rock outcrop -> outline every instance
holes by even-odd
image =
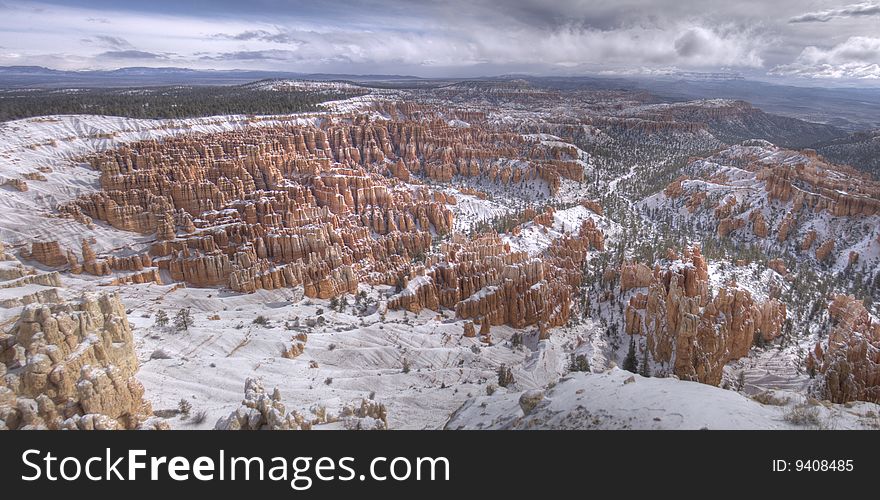
[[[294,410],[288,411],[281,401],[281,395],[279,389],[275,388],[272,394],[267,394],[260,379],[247,378],[245,385],[245,396],[240,406],[226,417],[219,419],[215,426],[215,430],[311,430],[311,423],[302,415]]]
[[[0,382],[0,426],[11,429],[132,429],[141,427],[151,414],[150,405],[143,398],[143,387],[134,377],[138,364],[134,349],[134,343],[124,307],[116,295],[84,295],[79,301],[51,304],[32,304],[25,307],[9,333],[0,334],[0,358],[4,372]]]
[[[259,379],[248,378],[245,383],[245,396],[240,406],[227,416],[218,420],[215,425],[215,430],[309,430],[318,425],[339,422],[347,429],[356,430],[383,430],[388,428],[386,406],[370,399],[363,399],[358,403],[345,404],[336,415],[327,412],[326,408],[317,408],[313,417],[308,418],[295,410],[288,410],[282,402],[279,389],[275,388],[271,395],[267,393]]]
[[[621,266],[620,275],[620,287],[621,291],[626,291],[635,288],[640,288],[647,287],[653,280],[653,274],[651,269],[645,265],[640,263],[635,262],[633,263],[626,263]]]
[[[625,330],[630,335],[644,335],[652,359],[661,366],[669,369],[680,378],[715,385],[720,383],[724,365],[730,361],[746,356],[758,333],[768,341],[780,334],[786,313],[784,305],[774,300],[759,304],[749,292],[734,285],[723,287],[713,294],[709,286],[707,265],[698,247],[685,249],[680,260],[673,261],[663,267],[657,265],[648,284],[638,288],[647,289],[631,297],[625,312],[626,323]]]
[[[453,309],[459,318],[470,319],[481,324],[481,332],[493,325],[507,324],[516,328],[542,324],[546,328],[563,325],[569,318],[573,291],[580,285],[581,277],[579,270],[590,250],[604,251],[604,235],[591,219],[586,219],[575,236],[567,235],[553,241],[540,258],[531,257],[524,252],[512,252],[510,246],[495,234],[487,234],[472,238],[457,234],[439,246],[438,250],[427,255],[425,265],[414,268],[407,274],[396,279],[402,290],[388,301],[388,308],[418,312],[424,309],[438,310],[442,307]],[[472,335],[474,327],[465,325],[465,336]]]
[[[60,267],[68,264],[66,253],[62,251],[61,247],[58,241],[53,240],[51,241],[36,241],[32,243],[30,251],[22,252],[22,257],[26,259],[31,259],[50,267]]]
[[[831,332],[826,342],[818,342],[806,358],[806,368],[812,374],[817,374],[823,396],[835,403],[843,403],[856,400],[880,403],[880,321],[869,313],[862,302],[851,296],[836,295],[829,306],[829,312],[833,322]]]

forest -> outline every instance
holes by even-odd
[[[136,118],[184,118],[232,114],[286,114],[300,112],[319,111],[321,103],[365,94],[367,90],[309,90],[260,88],[252,85],[235,86],[182,86],[143,88],[36,90],[30,89],[0,90],[0,122],[37,116],[64,114],[86,114],[120,116]]]

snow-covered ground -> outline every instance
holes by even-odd
[[[835,429],[873,429],[880,425],[875,405],[867,403],[847,405],[826,405],[793,393],[777,392],[767,405],[736,392],[694,382],[681,381],[671,378],[645,378],[617,368],[601,373],[571,373],[538,396],[533,392],[500,390],[491,396],[482,396],[471,399],[451,417],[445,428],[450,429],[663,429],[667,430],[726,429],[772,429],[777,430],[810,428]],[[527,414],[519,403],[524,394],[540,401]]]
[[[388,407],[390,428],[398,429],[440,428],[451,413],[469,397],[486,393],[488,386],[497,383],[496,369],[503,363],[511,367],[518,382],[528,388],[544,387],[565,373],[568,361],[564,347],[573,340],[568,334],[555,335],[549,340],[537,342],[537,332],[526,331],[524,344],[515,348],[509,341],[515,330],[502,326],[492,328],[492,346],[462,335],[463,322],[425,310],[420,316],[400,311],[384,311],[383,296],[390,291],[382,287],[361,286],[368,294],[370,305],[359,313],[350,295],[344,312],[330,310],[329,301],[303,298],[300,289],[262,291],[252,294],[229,294],[216,289],[188,288],[153,284],[118,287],[133,325],[141,367],[138,375],[155,410],[174,409],[180,399],[188,399],[196,410],[207,410],[208,418],[199,427],[208,428],[239,405],[246,377],[262,378],[266,387],[279,387],[286,405],[304,413],[322,406],[335,412],[344,404],[371,395]],[[186,332],[155,326],[155,313],[162,309],[172,318],[181,308],[191,308],[195,323]],[[307,334],[304,353],[292,359],[283,358],[281,352],[291,346],[298,334]],[[186,420],[172,419],[172,427],[189,428]]]

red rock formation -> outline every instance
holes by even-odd
[[[621,291],[626,291],[633,288],[640,288],[648,286],[653,280],[652,270],[643,264],[639,263],[625,263],[620,270],[620,287]]]
[[[872,180],[869,176],[848,167],[829,164],[815,158],[808,158],[798,163],[784,162],[779,164],[763,163],[757,173],[757,179],[765,181],[765,186],[770,198],[793,202],[793,209],[796,213],[803,209],[811,209],[816,212],[825,211],[835,216],[851,217],[877,215],[880,211],[880,183]]]
[[[782,259],[771,259],[768,263],[768,267],[784,277],[788,274],[788,271],[785,264]]]
[[[745,220],[740,218],[734,218],[728,217],[720,220],[718,225],[717,232],[719,238],[723,238],[727,237],[730,233],[744,226],[745,224]]]
[[[682,182],[687,179],[684,175],[677,178],[664,189],[664,193],[666,197],[672,198],[676,198],[681,197],[683,193]]]
[[[760,211],[755,210],[751,212],[750,217],[749,217],[752,224],[752,229],[755,235],[760,238],[765,238],[768,234],[768,227],[765,219],[763,215]]]
[[[833,326],[826,344],[817,343],[814,350],[807,356],[806,363],[807,369],[822,375],[821,379],[826,397],[833,402],[840,403],[857,400],[880,403],[880,322],[868,313],[861,301],[851,296],[837,295],[829,306],[830,315],[833,321]]]
[[[455,197],[423,186],[397,190],[400,177],[407,178],[400,166],[420,172],[445,156],[461,170],[464,158],[475,161],[491,158],[495,139],[435,123],[427,126],[397,123],[373,123],[364,117],[353,117],[351,126],[328,123],[325,129],[295,126],[274,126],[138,142],[92,156],[89,160],[100,172],[103,191],[79,199],[63,208],[69,215],[86,220],[95,217],[122,229],[148,234],[155,232],[157,241],[149,252],[161,269],[167,269],[173,279],[198,286],[223,286],[243,292],[302,285],[307,296],[326,297],[355,292],[359,281],[384,282],[391,276],[411,273],[412,256],[423,255],[431,244],[431,233],[445,235],[452,230],[453,216],[447,205],[456,203]],[[111,256],[102,261],[84,249],[84,271],[102,276],[113,270],[139,271],[154,264],[145,256]],[[447,134],[474,146],[466,151],[446,146],[436,150],[431,133]],[[386,178],[388,157],[398,178]],[[177,238],[178,226],[187,235]],[[511,133],[503,139],[519,141]]]
[[[720,382],[724,365],[730,361],[747,355],[757,333],[769,340],[779,335],[786,314],[784,305],[774,300],[761,304],[756,302],[748,291],[742,289],[722,287],[713,297],[709,289],[707,264],[696,247],[685,249],[681,261],[674,262],[664,269],[657,267],[649,284],[639,288],[647,288],[647,293],[639,293],[631,298],[625,312],[627,334],[646,334],[648,347],[655,362],[668,366],[680,378],[716,385]]]
[[[1,184],[10,186],[20,192],[24,192],[28,191],[28,185],[24,179],[10,178],[12,179],[7,179]]]
[[[790,212],[785,215],[778,229],[777,240],[781,243],[787,240],[788,236],[795,224],[795,220],[791,212]]]
[[[599,215],[604,215],[604,211],[599,201],[597,200],[591,200],[585,199],[580,201],[581,205]]]
[[[817,237],[816,231],[811,229],[805,236],[801,243],[800,247],[801,251],[806,251],[810,249],[815,241]]]
[[[832,238],[822,243],[816,250],[816,259],[820,261],[828,259],[831,255],[833,251],[835,246],[835,242]]]
[[[10,333],[0,334],[0,359],[4,377],[0,378],[0,427],[14,429],[94,429],[137,428],[151,412],[149,403],[143,400],[143,388],[134,376],[138,363],[134,348],[134,343],[122,302],[114,295],[86,296],[78,302],[51,304],[32,304],[24,308]]]
[[[464,323],[463,332],[463,336],[465,337],[472,338],[476,336],[474,325],[475,324],[471,321],[467,321]]]
[[[22,255],[24,258],[28,258],[50,267],[59,267],[68,264],[68,260],[65,253],[62,250],[58,241],[41,241],[32,243],[30,252]]]
[[[544,208],[544,212],[534,217],[534,223],[542,225],[548,227],[552,227],[554,222],[554,210],[550,205]]]
[[[490,324],[487,319],[482,319],[481,324],[480,333],[481,341],[488,344],[492,344],[491,337],[491,329]]]

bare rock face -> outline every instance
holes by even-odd
[[[652,270],[644,264],[638,263],[630,263],[621,266],[620,277],[620,285],[621,291],[626,291],[635,288],[642,288],[647,286],[652,282],[653,278]]]
[[[658,265],[649,284],[637,288],[647,288],[646,292],[632,296],[625,312],[627,333],[645,335],[649,352],[656,363],[670,368],[679,378],[715,385],[720,383],[724,364],[747,355],[757,333],[769,340],[780,334],[786,313],[784,305],[773,300],[763,304],[757,303],[748,291],[732,286],[721,288],[713,295],[709,287],[707,265],[698,247],[684,249],[680,260],[669,263],[665,269]]]
[[[384,404],[368,399],[362,399],[359,404],[350,404],[343,406],[338,419],[342,421],[344,428],[351,430],[388,430],[387,414],[387,410]]]
[[[750,219],[752,223],[752,228],[755,235],[760,238],[765,238],[768,234],[768,226],[766,220],[761,212],[756,210],[751,212]]]
[[[476,336],[474,325],[472,321],[466,321],[463,328],[463,336],[465,337],[472,338]]]
[[[788,274],[788,271],[785,264],[782,259],[772,259],[768,261],[768,267],[784,277]]]
[[[741,228],[745,225],[745,219],[739,218],[728,217],[720,220],[718,225],[717,232],[719,238],[724,238],[734,231]]]
[[[601,205],[599,200],[591,200],[585,199],[581,201],[581,205],[595,213],[599,215],[604,215],[604,211]]]
[[[143,387],[134,377],[138,364],[124,306],[115,294],[84,295],[79,301],[53,304],[32,304],[24,308],[10,333],[0,335],[0,353],[4,374],[0,391],[3,395],[0,405],[0,420],[6,428],[93,429],[139,428],[151,413],[150,404],[143,400]]]
[[[486,234],[472,238],[457,234],[439,246],[438,250],[427,255],[425,265],[414,269],[408,274],[388,281],[402,284],[402,290],[388,301],[388,308],[418,312],[424,309],[438,310],[443,307],[455,310],[457,317],[479,321],[481,325],[481,336],[488,338],[485,331],[492,325],[506,324],[516,327],[543,324],[545,329],[564,324],[570,316],[572,291],[580,284],[581,274],[577,272],[589,251],[604,249],[604,235],[589,218],[581,226],[576,236],[567,235],[552,242],[540,258],[531,257],[524,252],[511,252],[509,245],[496,235]],[[465,335],[473,334],[474,325],[465,323]]]
[[[869,314],[862,302],[851,296],[837,295],[829,306],[829,312],[834,324],[826,343],[817,343],[813,351],[807,355],[806,366],[811,373],[816,373],[825,397],[835,403],[843,403],[856,400],[880,403],[880,321]]]
[[[769,247],[775,243],[768,241],[772,224],[776,229],[775,241],[786,248],[800,246],[802,253],[813,249],[818,236],[815,230],[804,231],[797,242],[791,242],[792,234],[797,232],[797,225],[823,227],[812,223],[818,218],[830,218],[843,225],[880,214],[880,183],[846,165],[833,165],[806,151],[785,150],[769,143],[751,143],[729,147],[706,158],[689,161],[686,171],[690,177],[679,177],[663,191],[670,207],[678,208],[683,200],[690,213],[711,210],[717,222],[717,238],[734,238],[747,241],[759,240],[761,246]],[[833,247],[828,243],[818,251],[817,260],[833,257]],[[755,238],[739,230],[748,224]],[[780,207],[786,211],[781,219],[776,216]],[[843,237],[849,245],[854,243]]]
[[[683,194],[682,182],[687,178],[681,175],[672,182],[664,189],[664,193],[666,197],[673,198],[680,198]]]
[[[819,262],[827,259],[831,256],[835,246],[835,240],[829,239],[822,243],[816,250],[816,258]]]
[[[496,149],[514,153],[487,136],[470,137],[475,132],[450,126],[441,120],[424,126],[414,122],[372,122],[369,117],[350,115],[327,121],[322,128],[290,125],[255,128],[211,134],[200,134],[132,143],[87,158],[101,174],[102,191],[78,199],[60,208],[66,214],[82,221],[103,220],[115,227],[157,237],[148,256],[111,256],[99,260],[84,242],[82,269],[88,274],[107,275],[117,271],[133,271],[130,281],[153,281],[149,266],[168,271],[173,280],[197,286],[221,286],[240,292],[301,286],[308,297],[329,298],[356,291],[360,282],[378,284],[415,273],[413,257],[427,253],[434,234],[443,236],[452,230],[454,196],[418,184],[408,172],[425,173],[428,168],[449,168],[453,175],[488,175],[488,160]],[[538,159],[556,160],[549,149],[528,150],[518,134],[505,134],[500,138]],[[472,145],[462,149],[444,146],[459,140]],[[428,295],[405,307],[416,307],[432,298]],[[400,189],[400,181],[413,180],[412,188]],[[508,174],[522,182],[528,181],[521,172]],[[537,166],[530,178],[538,177]]]
[[[873,180],[867,175],[849,167],[829,164],[817,158],[808,155],[799,162],[767,163],[762,164],[756,178],[764,181],[769,198],[793,202],[793,211],[798,212],[807,208],[815,212],[826,211],[832,215],[846,217],[869,216],[880,213],[880,183]]]
[[[785,216],[779,226],[777,236],[777,240],[781,243],[787,240],[788,236],[793,228],[795,224],[795,220],[791,212],[788,212]]]
[[[857,251],[850,251],[848,258],[848,266],[852,267],[853,266],[859,262],[860,256],[859,252]]]
[[[800,247],[801,251],[807,251],[812,247],[814,243],[817,238],[817,234],[815,230],[810,230],[805,236],[801,243]]]
[[[27,182],[23,179],[14,178],[10,178],[3,181],[0,185],[9,186],[15,189],[20,192],[24,192],[28,191],[28,187]]]
[[[66,253],[63,252],[58,241],[38,241],[32,243],[30,252],[21,256],[28,258],[50,267],[59,267],[68,264]]]

